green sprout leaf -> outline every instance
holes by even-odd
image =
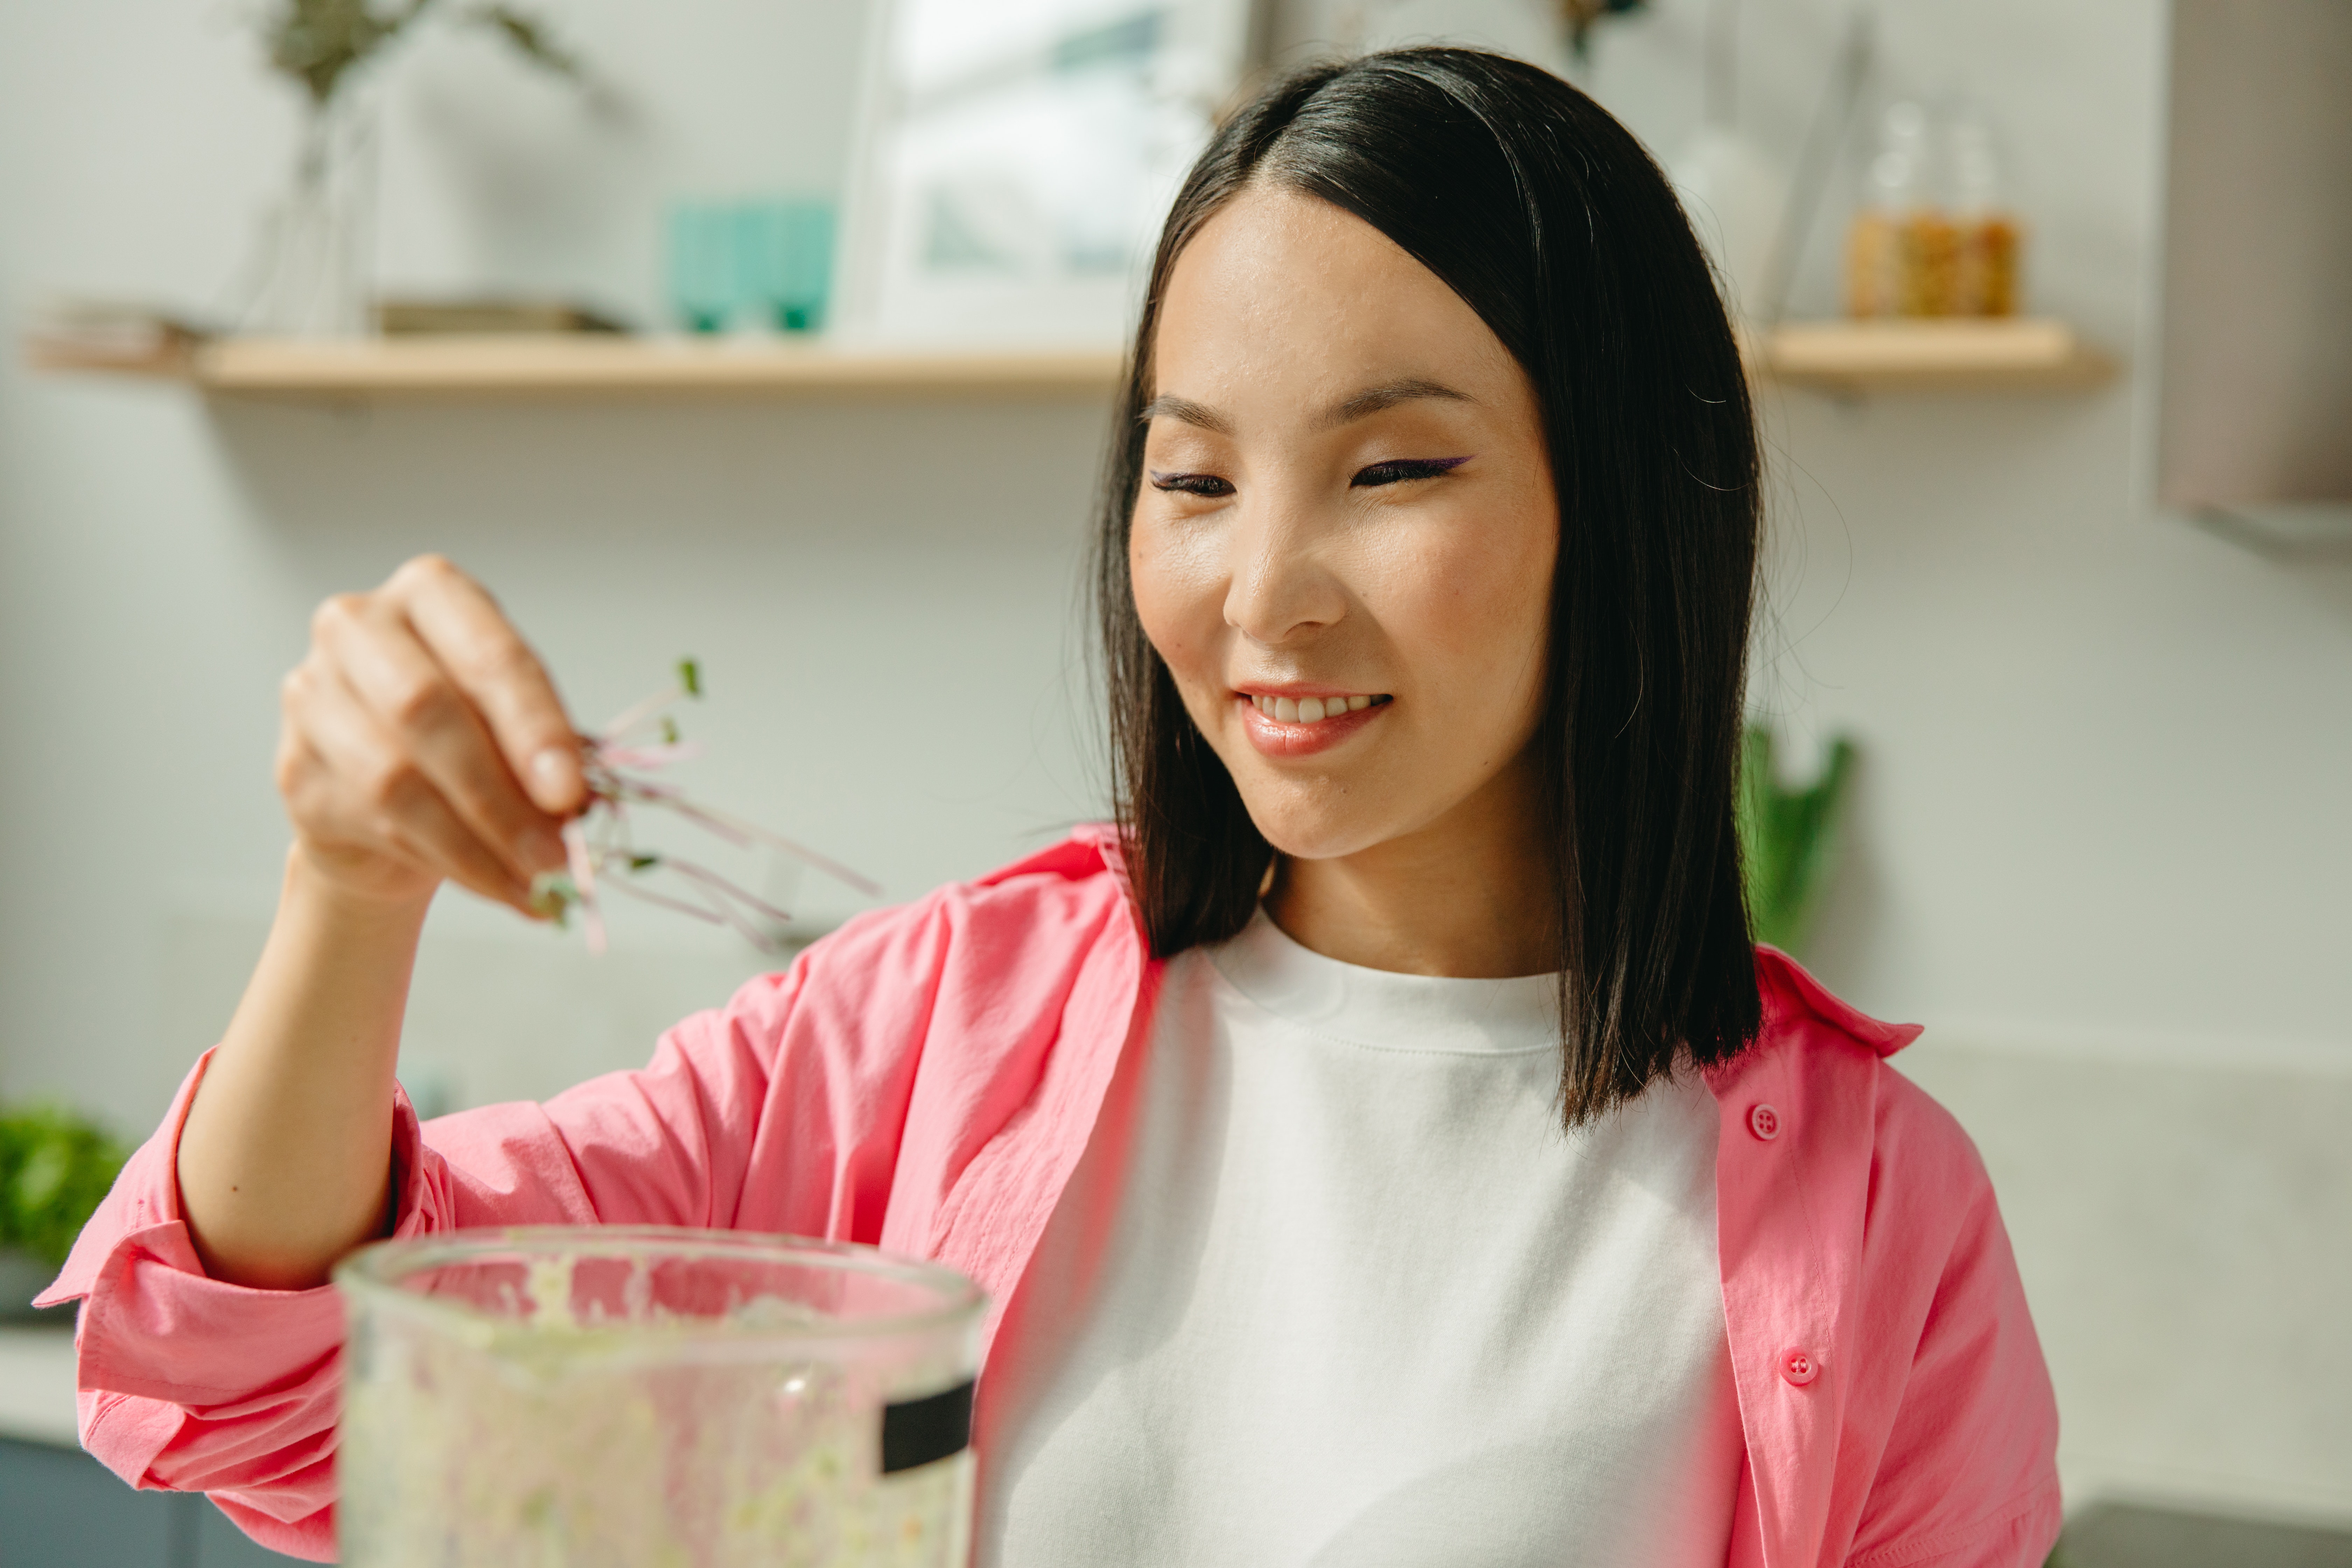
[[[542,872],[533,880],[530,895],[530,906],[535,914],[550,921],[559,930],[568,930],[570,908],[579,900],[577,888],[567,871]]]
[[[688,696],[698,699],[703,695],[701,686],[698,661],[690,657],[681,659],[677,667],[681,686]]]

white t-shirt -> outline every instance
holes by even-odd
[[[1564,1134],[1557,1115],[1558,1036],[1551,979],[1437,979],[1360,969],[1304,950],[1260,914],[1239,938],[1170,963],[1148,1049],[1122,1066],[1097,1132],[1054,1215],[992,1363],[979,1561],[1010,1568],[1314,1563],[1343,1568],[1721,1567],[1743,1454],[1719,1290],[1714,1181],[1718,1110],[1704,1083],[1685,1072],[1599,1121]]]

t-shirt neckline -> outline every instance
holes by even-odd
[[[1282,931],[1260,907],[1242,933],[1204,954],[1225,982],[1250,1002],[1275,1016],[1328,1040],[1373,1049],[1478,1056],[1516,1055],[1559,1048],[1557,977],[1546,974],[1495,979],[1441,977],[1402,973],[1354,965],[1315,952]]]

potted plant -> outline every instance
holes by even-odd
[[[239,328],[291,336],[350,336],[364,330],[373,126],[353,101],[352,84],[367,65],[437,11],[456,25],[488,28],[535,66],[577,83],[586,78],[582,61],[530,16],[504,4],[446,5],[431,0],[279,0],[262,20],[269,66],[298,87],[304,100],[304,120],[291,187],[268,216]]]
[[[1742,849],[1747,900],[1756,940],[1800,957],[1837,851],[1843,809],[1856,755],[1853,741],[1842,736],[1832,742],[1823,770],[1812,783],[1791,788],[1775,774],[1775,732],[1766,725],[1751,724],[1745,731],[1738,823]]]
[[[125,1159],[125,1151],[100,1128],[70,1112],[50,1108],[28,1108],[0,1114],[0,1319],[21,1321],[37,1316],[29,1303],[56,1277],[83,1225],[109,1191]]]

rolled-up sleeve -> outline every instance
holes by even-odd
[[[84,1447],[134,1487],[207,1491],[253,1538],[279,1552],[322,1562],[333,1558],[331,1458],[345,1314],[331,1286],[295,1291],[255,1289],[208,1277],[183,1218],[175,1176],[177,1147],[187,1110],[212,1058],[208,1051],[187,1076],[159,1131],[129,1160],[105,1202],[85,1227],[59,1278],[39,1300],[44,1306],[80,1298],[77,1345],[79,1425]],[[437,1192],[414,1110],[403,1093],[395,1098],[393,1145],[400,1183],[394,1234],[411,1235],[447,1226],[446,1183]]]
[[[208,1051],[187,1076],[157,1132],[132,1155],[40,1303],[82,1300],[76,1337],[82,1444],[134,1487],[205,1491],[257,1541],[281,1552],[321,1562],[334,1557],[332,1459],[345,1328],[344,1306],[332,1286],[289,1291],[247,1288],[208,1277],[184,1219],[175,1176],[178,1142],[188,1108],[212,1058]],[[700,1015],[667,1034],[646,1068],[593,1079],[549,1102],[493,1105],[420,1124],[404,1093],[395,1092],[391,1142],[397,1192],[391,1233],[397,1237],[478,1226],[590,1223],[709,1225],[731,1207],[764,1098],[772,1047],[797,975],[754,980],[725,1011]]]

